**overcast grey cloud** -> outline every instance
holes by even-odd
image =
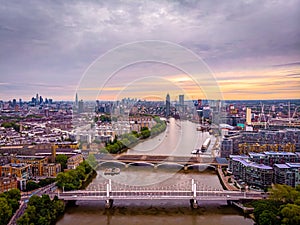
[[[231,1],[216,0],[208,1],[91,1],[12,1],[0,0],[0,83],[12,84],[10,93],[4,89],[4,85],[0,85],[1,95],[6,98],[21,96],[25,93],[26,85],[21,89],[16,87],[20,80],[31,84],[26,93],[42,92],[48,88],[38,86],[42,83],[46,83],[53,87],[68,84],[68,90],[61,96],[66,96],[75,90],[81,76],[90,63],[110,49],[124,43],[143,40],[160,40],[174,42],[190,49],[197,54],[215,71],[238,70],[248,68],[252,68],[294,63],[300,61],[300,30],[298,22],[300,18],[300,0],[263,1],[255,0]],[[51,95],[51,89],[47,92]]]

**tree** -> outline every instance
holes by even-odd
[[[290,186],[287,185],[283,185],[275,184],[273,188],[270,191],[270,199],[272,199],[276,201],[280,201],[284,203],[292,203],[299,198],[300,198],[300,192]]]
[[[20,225],[29,225],[30,224],[30,220],[29,216],[27,212],[26,212],[17,220],[17,224]]]
[[[40,187],[41,186],[37,183],[33,181],[28,181],[26,184],[26,190],[29,191],[34,190]]]
[[[67,168],[67,159],[68,159],[66,155],[62,154],[58,155],[57,154],[55,161],[56,159],[56,162],[61,164],[61,169],[63,170]]]
[[[55,178],[44,178],[46,179],[41,179],[39,182],[39,186],[42,187],[43,187],[52,183],[55,182]]]
[[[260,221],[260,217],[262,213],[266,210],[269,212],[265,212],[265,216],[268,213],[274,213],[272,214],[277,215],[280,205],[278,202],[271,200],[259,200],[252,203],[254,207],[254,214],[256,221]]]
[[[20,190],[18,189],[12,189],[10,190],[6,192],[5,191],[6,198],[8,202],[8,203],[12,208],[13,212],[15,212],[19,207],[19,202],[21,198]]]
[[[141,135],[143,139],[145,139],[149,137],[151,133],[150,132],[150,131],[147,127],[143,127],[141,131]]]
[[[55,224],[56,219],[57,221],[58,216],[64,212],[64,202],[55,197],[52,201],[48,195],[42,195],[42,197],[40,197],[35,195],[30,198],[30,199],[28,203],[28,206],[25,212],[22,217],[19,218],[17,222],[18,225],[27,225],[31,224],[46,225]]]
[[[289,225],[293,225],[300,224],[300,206],[293,204],[288,204],[282,208],[280,212],[280,213],[282,217],[282,224]]]
[[[278,225],[280,224],[277,218],[276,217],[276,213],[275,215],[272,211],[266,210],[265,210],[260,214],[259,221],[258,220],[259,224],[260,225],[274,225],[278,224]]]
[[[16,199],[18,202],[21,198],[20,190],[18,189],[12,189],[10,190],[6,192],[5,192],[7,196],[7,198],[12,199]]]
[[[96,169],[97,165],[98,164],[94,155],[95,154],[89,154],[86,160],[87,163],[94,169]]]
[[[0,200],[0,225],[6,225],[9,221],[10,217],[11,218],[13,211],[12,207],[9,204],[6,198],[1,197]]]

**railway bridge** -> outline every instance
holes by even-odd
[[[191,156],[179,156],[157,155],[129,155],[124,154],[120,155],[95,155],[99,166],[102,167],[112,167],[127,168],[131,166],[140,166],[158,168],[169,168],[182,169],[186,170],[197,167],[211,167],[215,168],[218,166],[227,166],[228,162],[225,159],[201,155]]]

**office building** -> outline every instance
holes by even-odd
[[[257,187],[263,189],[264,189],[271,186],[273,178],[273,168],[269,166],[262,164],[258,164],[254,162],[252,162],[248,159],[246,157],[242,157],[230,156],[230,165],[229,167],[236,180],[240,179],[248,185],[248,186],[253,187]]]
[[[254,162],[264,164],[269,166],[273,166],[275,164],[293,163],[297,163],[300,160],[298,155],[294,153],[290,152],[270,152],[266,151],[266,152],[259,153],[251,152],[249,154],[249,159]]]
[[[228,158],[232,153],[233,155],[233,140],[229,138],[225,138],[222,140],[221,147],[221,157],[224,158]]]
[[[31,166],[31,170],[30,174],[34,177],[39,176],[43,176],[44,172],[43,173],[44,165],[45,163],[46,165],[48,161],[46,157],[44,156],[27,156],[23,155],[25,156],[16,156],[11,159],[11,163],[17,164],[19,163],[26,164],[30,164]]]
[[[283,164],[274,164],[274,183],[279,184],[285,184],[290,186],[295,187],[298,185],[300,185],[300,163],[287,163]]]
[[[80,100],[78,103],[78,113],[83,113],[84,111],[84,104],[83,100]]]
[[[76,169],[79,165],[82,161],[83,163],[83,156],[80,154],[78,154],[73,156],[69,158],[68,157],[67,164],[67,169]]]
[[[184,106],[184,95],[179,95],[179,104],[180,106]]]
[[[246,108],[246,123],[247,125],[251,125],[251,121],[252,117],[251,112],[251,108]]]
[[[8,191],[12,189],[14,189],[18,188],[18,182],[16,177],[0,177],[0,193]]]
[[[29,164],[19,163],[11,163],[1,166],[0,167],[0,172],[1,176],[6,177],[15,177],[23,179],[29,179],[31,175],[31,167]]]
[[[60,164],[50,163],[48,164],[44,164],[43,167],[43,176],[48,177],[55,177],[57,176],[60,171],[61,173],[61,166]]]
[[[75,101],[75,105],[77,108],[78,104],[78,94],[76,92]]]
[[[170,96],[171,95],[167,94],[166,99],[166,117],[169,117],[170,115]]]

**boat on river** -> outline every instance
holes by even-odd
[[[113,175],[111,176],[116,175],[120,174],[120,168],[114,167],[112,168],[106,168],[104,172],[104,175]]]

